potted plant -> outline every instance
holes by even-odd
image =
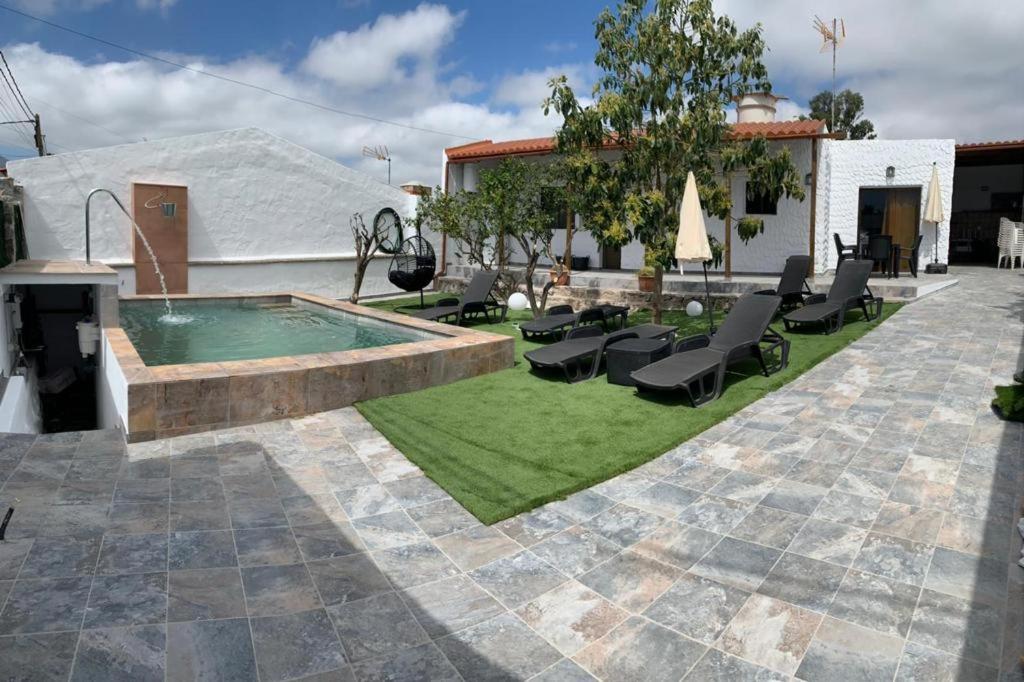
[[[569,273],[563,261],[563,257],[558,256],[555,263],[549,271],[550,280],[557,286],[566,286],[569,282]]]
[[[638,270],[638,280],[639,290],[642,292],[653,292],[655,275],[655,268],[650,265],[645,265]]]

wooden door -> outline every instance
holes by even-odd
[[[616,246],[603,246],[602,250],[601,265],[602,269],[612,269],[616,270],[621,269],[621,248]]]
[[[168,293],[188,293],[188,204],[187,187],[182,186],[142,183],[132,183],[132,212],[135,220],[152,249],[164,277]],[[152,259],[142,240],[133,229],[132,234],[137,294],[161,294],[160,284],[152,263]]]
[[[920,188],[890,188],[887,194],[883,233],[892,236],[894,244],[898,244],[904,249],[904,253],[908,253],[919,233],[920,225],[919,215],[921,192]]]

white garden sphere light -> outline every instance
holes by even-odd
[[[508,298],[508,305],[511,310],[519,311],[524,310],[528,307],[528,300],[524,293],[519,292],[515,292]]]
[[[700,316],[703,312],[703,305],[698,301],[694,300],[689,302],[686,306],[686,313],[691,317],[695,317]]]

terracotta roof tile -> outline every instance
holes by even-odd
[[[535,155],[551,153],[555,148],[555,137],[543,137],[497,142],[484,140],[454,147],[450,147],[445,150],[449,161],[455,162],[503,156],[522,155]],[[733,135],[740,139],[751,139],[758,136],[763,136],[770,139],[804,138],[826,133],[825,121],[815,120],[796,120],[764,123],[738,123],[732,125]]]
[[[984,150],[989,149],[1009,149],[1024,148],[1024,139],[1019,140],[1011,140],[967,143],[957,144],[956,151]]]

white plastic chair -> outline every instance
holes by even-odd
[[[1004,217],[1000,221],[997,243],[998,251],[997,268],[1002,266],[1004,260],[1008,260],[1008,268],[1014,269],[1017,259],[1021,259],[1021,266],[1024,267],[1024,223],[1016,223]]]

